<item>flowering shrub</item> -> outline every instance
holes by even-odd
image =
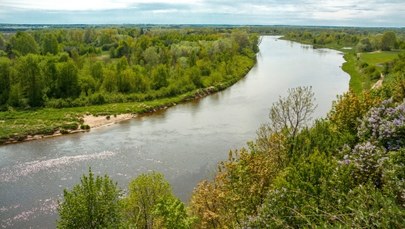
[[[396,107],[391,98],[382,102],[380,106],[372,108],[366,115],[363,119],[358,129],[358,136],[362,141],[367,140],[371,141],[375,144],[380,145],[389,150],[397,150],[400,148],[405,146],[405,101]]]
[[[354,173],[354,177],[358,182],[365,183],[369,181],[373,182],[376,186],[381,186],[381,171],[384,160],[386,160],[386,150],[382,147],[376,146],[369,142],[364,142],[366,143],[357,144],[352,151],[349,157],[350,162],[354,163],[356,169]]]

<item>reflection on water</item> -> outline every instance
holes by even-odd
[[[269,106],[281,96],[285,96],[288,88],[300,86],[312,86],[315,93],[318,106],[315,117],[325,116],[336,96],[347,90],[349,77],[338,67],[344,62],[339,52],[325,49],[314,50],[306,46],[272,37],[264,37],[260,46],[260,52],[257,57],[258,62],[245,78],[227,90],[190,103],[181,104],[164,111],[142,116],[111,126],[92,130],[88,133],[64,136],[56,138],[0,147],[0,213],[1,227],[26,228],[31,226],[39,228],[53,228],[57,219],[56,204],[62,193],[64,188],[69,188],[80,182],[81,175],[87,172],[89,166],[97,174],[109,174],[124,190],[132,178],[149,171],[158,171],[163,173],[172,185],[175,194],[187,202],[198,180],[213,176],[218,161],[227,159],[229,149],[236,149],[245,146],[245,142],[254,138],[256,130],[260,124],[267,121]]]

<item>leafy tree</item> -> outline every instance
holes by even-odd
[[[160,59],[160,57],[157,51],[157,48],[152,46],[152,47],[147,48],[143,53],[143,55],[142,55],[146,63],[147,64],[151,66],[157,65],[159,63]]]
[[[161,223],[160,227],[171,229],[186,229],[190,228],[193,223],[195,219],[193,217],[189,217],[186,211],[184,204],[178,199],[174,197],[169,197],[161,199],[156,205],[155,209],[152,214],[156,216]]]
[[[379,99],[371,96],[370,94],[366,92],[361,95],[356,95],[353,91],[349,91],[341,96],[339,96],[337,101],[333,105],[332,109],[328,115],[328,117],[332,123],[336,125],[337,129],[343,132],[346,131],[355,136],[357,132],[357,129],[360,124],[358,120],[364,116],[367,112],[373,105],[377,104]]]
[[[5,50],[6,46],[6,42],[5,41],[2,33],[0,33],[0,50]]]
[[[54,98],[58,96],[59,95],[58,80],[58,72],[56,64],[56,59],[54,58],[49,58],[45,57],[43,61],[42,61],[40,65],[41,71],[42,76],[43,74],[44,80],[44,92],[46,96],[50,98]]]
[[[129,194],[124,200],[126,217],[131,224],[137,228],[141,228],[150,229],[155,227],[158,222],[156,218],[153,213],[157,207],[158,203],[162,203],[172,197],[172,192],[169,184],[160,173],[153,172],[148,174],[143,174],[139,176],[129,184]],[[156,210],[162,214],[168,216],[164,212],[164,210],[161,206],[161,210]]]
[[[10,68],[11,62],[6,58],[0,58],[0,106],[6,104],[9,98],[10,88],[11,85],[10,80]]]
[[[42,40],[42,53],[45,54],[49,53],[54,55],[58,53],[58,41],[55,35],[51,33],[47,33],[49,34],[45,34]]]
[[[388,31],[383,34],[381,42],[381,46],[382,50],[387,51],[391,50],[391,49],[395,48],[396,43],[397,41],[395,33],[391,31]]]
[[[121,222],[121,212],[120,200],[121,192],[115,183],[106,175],[103,177],[99,176],[95,177],[90,168],[89,171],[89,176],[83,175],[80,184],[74,186],[71,191],[65,189],[63,194],[64,198],[59,204],[58,210],[60,218],[57,223],[57,228],[118,228]]]
[[[40,56],[32,54],[27,54],[29,55],[19,58],[17,64],[17,68],[19,79],[21,83],[22,88],[25,95],[28,100],[28,105],[33,106],[33,107],[38,106],[42,104],[43,94],[42,94],[44,86],[43,78],[41,74],[39,65],[40,61]]]
[[[359,43],[357,44],[356,48],[358,52],[368,52],[372,51],[372,45],[368,38],[363,38],[365,39],[361,39]]]
[[[166,65],[161,64],[156,67],[157,68],[152,69],[152,89],[157,90],[163,87],[167,87],[168,85],[168,80],[169,74],[168,69]]]
[[[35,40],[29,33],[25,32],[17,32],[16,35],[11,38],[10,43],[12,46],[13,52],[17,53],[17,55],[26,55],[30,53],[34,54],[38,54],[39,52],[39,47]]]
[[[79,95],[80,90],[78,78],[78,70],[76,66],[73,61],[69,61],[67,62],[61,63],[59,64],[58,75],[58,82],[60,97],[65,98],[71,97],[75,97]]]

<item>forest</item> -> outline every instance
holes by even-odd
[[[202,181],[197,185],[187,206],[174,196],[169,184],[162,175],[156,172],[140,175],[129,184],[128,193],[124,195],[119,187],[107,176],[95,176],[90,170],[72,190],[65,190],[63,200],[59,206],[58,228],[76,228],[84,225],[88,228],[110,227],[119,228],[348,228],[403,228],[405,224],[405,71],[404,34],[385,30],[365,33],[366,29],[359,30],[354,35],[350,30],[338,31],[327,29],[297,29],[285,28],[284,38],[310,44],[316,44],[316,48],[327,47],[344,50],[346,61],[344,68],[357,82],[350,82],[350,91],[338,97],[328,115],[309,124],[316,105],[311,87],[289,88],[287,96],[281,98],[270,108],[268,122],[258,129],[256,139],[248,142],[247,147],[234,151],[230,151],[228,160],[220,162],[213,178]],[[372,88],[370,83],[379,80],[383,83]]]
[[[221,28],[196,28],[116,27],[102,27],[88,28],[61,28],[6,32],[0,35],[0,121],[0,143],[24,140],[28,135],[45,134],[52,134],[58,131],[63,133],[82,128],[88,128],[82,121],[82,116],[87,113],[95,115],[114,115],[122,113],[143,113],[227,88],[244,76],[253,67],[258,49],[259,36],[254,33],[247,33],[244,29]]]

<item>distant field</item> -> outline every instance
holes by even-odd
[[[360,58],[360,60],[369,64],[370,65],[374,65],[377,67],[382,68],[382,64],[393,60],[398,56],[399,52],[393,51],[377,51],[379,52],[365,53],[361,53]]]

